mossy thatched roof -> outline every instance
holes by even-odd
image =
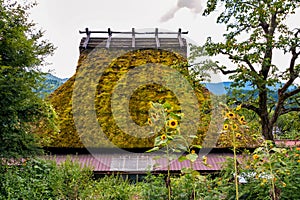
[[[51,94],[50,101],[59,117],[59,133],[54,133],[48,129],[42,135],[47,147],[64,147],[81,148],[85,147],[108,148],[114,147],[123,148],[152,148],[157,134],[162,134],[163,130],[151,135],[146,135],[141,130],[147,130],[149,102],[167,102],[171,105],[174,112],[183,113],[188,118],[189,128],[183,130],[183,134],[196,134],[197,138],[190,142],[196,144],[202,144],[210,125],[215,128],[210,130],[210,134],[206,139],[206,145],[215,145],[218,137],[218,124],[211,123],[211,100],[209,91],[200,84],[189,78],[186,55],[186,49],[179,48],[174,51],[154,48],[141,49],[103,48],[96,48],[92,49],[81,49],[76,72],[68,81]],[[196,105],[191,96],[186,95],[190,92],[179,79],[183,78],[188,82],[196,99]],[[124,131],[124,127],[133,122],[135,125]],[[243,145],[247,146],[248,140]],[[184,103],[186,109],[182,109]],[[149,81],[149,77],[154,79]]]

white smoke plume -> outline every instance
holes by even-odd
[[[182,8],[186,8],[190,9],[190,11],[196,14],[200,14],[202,11],[202,0],[178,0],[176,5],[172,8],[164,15],[162,16],[160,20],[161,22],[165,22],[173,18],[176,12]]]

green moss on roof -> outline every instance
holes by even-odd
[[[90,51],[86,50],[81,53],[75,75],[59,88],[50,96],[50,100],[59,117],[59,133],[52,137],[52,142],[47,146],[56,147],[67,147],[80,148],[86,146],[86,141],[83,145],[81,138],[85,139],[91,147],[114,147],[114,145],[120,148],[138,148],[153,147],[153,141],[155,136],[141,138],[137,129],[136,136],[127,134],[118,127],[112,113],[111,104],[111,100],[114,88],[121,78],[132,69],[142,66],[147,63],[152,63],[155,65],[163,65],[172,68],[177,67],[183,76],[187,76],[186,58],[177,53],[168,51],[153,49],[147,49],[128,52],[124,50],[116,50],[112,51],[101,48]],[[175,111],[180,112],[181,107],[174,93],[166,87],[156,84],[147,84],[136,88],[129,100],[129,108],[131,119],[137,124],[141,126],[145,126],[148,118],[149,102],[169,102]],[[96,88],[94,95],[94,107],[87,106],[86,113],[76,114],[76,120],[82,121],[87,128],[89,134],[88,136],[83,133],[78,133],[73,117],[73,93],[74,85],[78,79],[85,79],[85,81],[80,82],[82,90],[76,98],[90,96],[89,88]],[[190,123],[199,126],[197,133],[199,138],[193,142],[200,145],[204,137],[210,121],[210,115],[203,112],[210,109],[210,104],[209,92],[201,85],[191,81],[198,101],[198,107],[201,111],[200,121]],[[105,135],[99,133],[99,127],[95,127],[93,123],[85,118],[91,112],[95,112],[97,120]],[[90,84],[92,77],[97,76],[97,69],[105,69],[95,86]],[[48,137],[52,133],[48,131],[43,134]],[[192,107],[189,109],[196,109]]]

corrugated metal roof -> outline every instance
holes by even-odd
[[[109,171],[110,169],[111,161],[112,157],[108,155],[94,156],[93,156],[90,154],[82,154],[78,155],[57,155],[47,156],[47,160],[48,159],[54,160],[59,164],[66,161],[68,159],[72,160],[71,161],[80,163],[82,167],[87,166],[92,167],[94,171]]]
[[[197,160],[193,163],[193,168],[194,170],[203,171],[217,171],[221,170],[222,165],[226,160],[227,157],[233,157],[233,155],[229,153],[210,153],[207,155],[207,165],[204,165],[202,161],[202,156],[199,156]],[[187,168],[191,167],[191,164],[189,160],[186,160],[182,162],[180,162],[177,160],[172,160],[174,161],[170,161],[170,170],[175,171],[179,171],[183,168]],[[158,167],[153,170],[164,171],[168,170],[167,169],[167,159],[163,158],[165,159],[161,159],[157,160],[156,164],[158,164]]]
[[[162,158],[162,154],[136,153],[123,153],[119,154],[97,154],[63,155],[54,155],[46,157],[49,159],[55,160],[58,164],[64,162],[68,158],[81,164],[81,166],[89,166],[93,168],[94,172],[101,173],[115,172],[142,173],[149,171],[167,171],[167,159],[163,157]],[[220,171],[222,164],[226,161],[226,157],[232,157],[232,153],[208,153],[207,156],[207,164],[209,165],[204,165],[202,161],[202,155],[193,163],[193,169],[200,171]],[[170,161],[170,171],[179,171],[183,168],[187,168],[190,167],[190,162],[187,160],[180,162],[176,159]]]
[[[283,147],[299,147],[300,145],[300,140],[275,140],[275,144],[278,146]]]
[[[79,162],[81,166],[88,166],[92,167],[95,173],[125,172],[132,173],[144,173],[150,170],[151,171],[156,172],[167,171],[168,167],[168,163],[167,159],[163,155],[165,154],[153,153],[124,153],[114,152],[116,153],[100,152],[102,153],[86,154],[80,154],[76,155],[72,154],[64,155],[55,155],[47,156],[46,159],[55,160],[58,164],[64,162],[68,158],[75,161]],[[221,170],[223,164],[228,157],[233,157],[232,153],[211,152],[206,155],[207,159],[207,165],[204,165],[202,161],[202,155],[199,155],[198,159],[193,163],[193,169],[200,171],[217,171]],[[176,159],[173,159],[170,163],[170,171],[179,171],[183,168],[188,168],[191,166],[189,161],[187,160],[180,162]],[[275,140],[276,145],[280,147],[300,147],[300,140]],[[242,155],[238,155],[238,160],[242,159]],[[177,158],[181,155],[176,155]]]

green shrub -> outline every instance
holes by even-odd
[[[144,181],[145,182],[140,183],[141,189],[141,194],[142,198],[140,199],[150,200],[154,200],[152,199],[159,200],[166,200],[168,197],[168,190],[165,183],[165,179],[164,175],[161,174],[157,176],[150,174],[148,174]]]
[[[49,182],[49,180],[52,175],[53,170],[56,170],[56,165],[53,163],[40,160],[30,160],[26,162],[19,166],[1,166],[2,170],[6,173],[1,173],[0,177],[1,181],[0,188],[0,199],[55,199],[55,194],[54,189]]]
[[[88,168],[81,168],[78,163],[72,162],[68,159],[64,164],[58,166],[55,162],[38,159],[33,159],[25,162],[20,165],[8,166],[1,165],[0,186],[0,199],[71,199],[79,199],[81,194],[85,187],[91,183],[92,179],[92,171]]]
[[[96,180],[86,187],[81,198],[82,199],[92,199],[107,200],[111,199],[122,200],[139,199],[141,190],[140,192],[141,187],[138,186],[130,183],[128,179],[123,179],[121,176],[117,175],[112,175],[110,176],[106,176],[103,178]]]

